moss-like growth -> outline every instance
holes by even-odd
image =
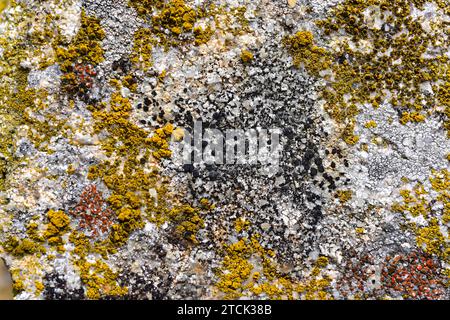
[[[416,184],[412,190],[404,189],[399,192],[403,200],[402,203],[395,203],[392,207],[392,211],[402,213],[407,221],[412,217],[416,217],[421,216],[426,222],[426,226],[419,226],[414,223],[409,223],[416,235],[417,245],[423,249],[426,253],[436,255],[448,263],[450,260],[450,248],[448,239],[445,237],[442,230],[449,232],[450,212],[450,174],[446,169],[439,171],[433,171],[429,179],[433,193],[427,192],[422,184]],[[435,210],[437,202],[441,204],[442,209]]]
[[[64,243],[62,237],[63,234],[69,230],[70,218],[63,211],[59,211],[49,210],[47,214],[49,221],[43,234],[43,237],[48,240],[48,244],[58,246],[58,249],[60,252]]]
[[[351,190],[338,190],[336,193],[336,195],[340,202],[344,204],[350,200],[351,200],[353,193]]]
[[[370,129],[375,128],[377,127],[377,123],[375,121],[371,120],[367,122],[366,122],[364,126],[366,128]]]
[[[314,45],[312,32],[306,31],[298,31],[295,35],[283,38],[283,43],[292,57],[294,66],[298,68],[302,66],[314,75],[318,76],[320,71],[330,68],[330,59],[326,50]]]
[[[133,7],[141,17],[145,17],[153,13],[154,10],[162,8],[165,2],[165,0],[129,0],[128,5],[129,3],[129,6]]]
[[[71,93],[76,93],[84,96],[92,86],[93,81],[92,79],[96,74],[93,68],[104,60],[104,51],[101,45],[101,41],[105,38],[105,34],[98,19],[93,17],[87,16],[83,11],[81,15],[81,26],[78,32],[72,42],[65,46],[65,40],[60,38],[55,41],[54,46],[56,54],[56,59],[59,64],[61,69],[64,73],[61,78],[64,88]]]
[[[377,108],[384,99],[402,112],[400,123],[423,122],[428,114],[441,113],[440,109],[433,106],[439,105],[444,107],[448,104],[445,86],[449,64],[449,59],[442,52],[445,35],[440,21],[433,25],[432,30],[426,32],[421,23],[425,18],[412,18],[411,7],[423,8],[424,1],[386,0],[377,0],[361,1],[347,0],[337,6],[330,17],[317,23],[324,33],[333,37],[340,32],[345,34],[345,38],[339,38],[340,44],[332,49],[333,59],[332,67],[332,76],[328,78],[329,85],[322,94],[328,102],[326,109],[337,122],[345,124],[354,119],[353,105],[368,103]],[[367,13],[382,20],[384,24],[381,29],[368,22]],[[436,94],[430,96],[419,87],[424,83],[429,83]],[[309,41],[310,37],[303,37],[303,45]],[[432,1],[438,5],[442,9],[442,1]],[[428,54],[433,46],[435,54]],[[386,92],[390,92],[390,97],[386,97]],[[351,99],[343,99],[347,95]],[[425,60],[425,55],[429,55]]]
[[[250,63],[254,58],[253,54],[250,51],[246,50],[242,50],[241,52],[241,56],[240,56],[243,63]]]
[[[213,4],[201,6],[190,6],[183,0],[158,1],[156,0],[130,0],[129,4],[136,9],[140,16],[145,19],[151,24],[151,28],[139,28],[134,35],[134,40],[133,51],[130,58],[137,67],[147,70],[153,65],[152,56],[153,48],[157,46],[167,49],[191,45],[199,46],[208,42],[216,31],[228,31],[236,35],[249,31],[248,22],[244,15],[246,11],[246,7],[238,7],[228,8],[226,5],[219,7]],[[214,24],[209,21],[214,19]]]
[[[29,255],[39,253],[45,253],[45,248],[41,245],[29,239],[19,239],[10,235],[8,238],[2,245],[6,252],[12,255],[20,257],[25,255]]]
[[[331,281],[327,275],[321,275],[321,269],[325,267],[328,263],[327,257],[320,257],[316,263],[310,274],[309,279],[303,282],[296,281],[281,274],[279,267],[275,261],[275,253],[271,250],[264,248],[258,241],[259,235],[256,235],[249,239],[244,237],[234,243],[224,246],[224,257],[221,266],[218,270],[217,275],[219,279],[215,286],[224,294],[226,298],[236,299],[240,297],[257,297],[263,293],[271,299],[294,299],[294,294],[301,295],[307,299],[330,299],[331,297],[328,291]],[[261,266],[255,266],[254,261],[261,261]],[[254,271],[256,268],[261,269],[263,272]]]

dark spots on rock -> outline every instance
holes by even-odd
[[[323,215],[321,206],[318,205],[314,207],[314,208],[311,212],[312,220],[313,218],[312,224],[315,225],[322,219]]]
[[[76,289],[69,288],[66,280],[65,275],[56,272],[52,272],[45,275],[43,283],[44,287],[43,296],[48,300],[80,300],[85,298],[84,293],[84,289],[80,287]]]
[[[192,173],[194,170],[194,165],[192,164],[184,164],[183,167],[184,172]]]
[[[145,96],[144,101],[145,106],[149,106],[151,104],[151,100],[147,97],[146,98]]]
[[[314,153],[310,150],[308,149],[305,153],[304,158],[306,161],[310,161],[314,156]]]
[[[315,194],[313,193],[307,193],[306,197],[309,202],[314,202],[318,199],[320,198]]]
[[[191,124],[193,123],[193,117],[191,113],[186,113],[185,118],[186,123]]]
[[[331,162],[330,167],[331,165],[331,168],[335,169],[336,167],[336,163],[335,162]]]
[[[330,191],[337,189],[336,188],[335,182],[333,181],[331,182],[330,183],[328,187]]]
[[[129,72],[131,68],[131,63],[129,59],[124,57],[123,57],[118,60],[114,61],[113,62],[111,66],[112,70],[118,73],[125,74],[129,73]]]
[[[347,159],[344,159],[344,165],[345,167],[349,167],[349,163]]]
[[[146,125],[147,124],[146,120],[141,120],[139,121],[142,125]]]
[[[312,167],[310,170],[310,175],[313,177],[317,175],[317,173],[318,173],[316,168]]]
[[[342,55],[337,58],[337,62],[340,64],[343,64],[346,60],[346,59],[345,55]]]
[[[217,180],[219,176],[219,173],[215,170],[211,171],[209,173],[209,179],[213,181]]]
[[[192,173],[192,176],[195,178],[201,177],[200,176],[199,170],[195,169],[194,169]]]
[[[320,158],[316,158],[315,157],[314,162],[316,165],[317,166],[322,166],[322,159]]]
[[[137,104],[137,109],[140,109],[138,110],[142,109],[142,104],[140,103]]]
[[[224,114],[221,112],[215,112],[213,115],[213,119],[215,120],[219,120],[224,117]]]
[[[294,130],[290,127],[288,127],[283,129],[283,134],[289,139],[293,139],[294,137]]]
[[[148,112],[149,110],[149,108],[146,104],[143,108],[144,113],[145,112]]]
[[[112,70],[115,71],[119,68],[119,61],[114,61],[112,64]]]

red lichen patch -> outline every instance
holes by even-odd
[[[397,299],[401,298],[406,299],[444,299],[446,290],[446,273],[436,258],[421,251],[419,252],[414,251],[408,254],[398,254],[394,256],[386,256],[385,261],[376,263],[374,258],[368,254],[364,255],[354,255],[349,258],[336,284],[336,289],[341,293],[344,298],[359,299],[379,299],[390,298]]]
[[[98,235],[107,233],[112,225],[115,214],[107,205],[103,198],[102,193],[98,191],[96,185],[91,185],[86,187],[82,193],[78,204],[73,211],[70,212],[71,215],[79,218],[79,227],[82,229],[88,230],[91,237],[97,237]]]
[[[393,257],[387,256],[381,275],[381,280],[385,289],[392,296],[398,296],[399,294],[406,299],[441,299],[445,298],[445,284],[446,280],[439,262],[431,256],[420,252],[412,252],[407,255],[397,255]]]
[[[372,256],[367,254],[363,255],[359,255],[353,254],[346,263],[342,271],[342,275],[336,283],[336,288],[344,298],[359,299],[378,298],[382,296],[379,273],[379,267],[377,267]]]
[[[62,76],[63,85],[66,91],[76,94],[83,98],[89,91],[92,87],[94,83],[94,78],[97,74],[94,68],[91,64],[85,64],[77,63],[73,67],[69,67],[69,72]]]

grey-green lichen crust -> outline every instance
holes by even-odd
[[[450,174],[450,123],[450,5],[447,0],[310,0],[196,0],[0,0],[0,297],[20,299],[239,299],[448,299],[450,270]],[[261,175],[261,165],[179,164],[175,156],[184,128],[191,128],[196,119],[215,129],[281,128],[282,151],[277,174]]]

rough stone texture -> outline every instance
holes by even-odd
[[[18,98],[11,92],[0,100],[0,177],[0,258],[0,298],[12,273],[15,299],[143,299],[276,298],[341,299],[352,298],[381,299],[448,298],[448,222],[443,218],[446,202],[437,196],[448,197],[448,179],[440,191],[435,189],[430,178],[434,169],[447,177],[450,144],[444,128],[444,117],[433,114],[421,122],[400,123],[401,113],[387,101],[376,108],[364,103],[355,119],[355,134],[360,138],[356,145],[347,145],[340,137],[340,125],[326,113],[321,93],[328,84],[324,79],[303,67],[296,68],[282,40],[302,30],[312,31],[316,45],[329,49],[333,46],[314,23],[331,15],[340,1],[267,0],[199,1],[176,0],[164,2],[196,8],[214,3],[226,9],[195,22],[199,25],[210,23],[215,29],[206,43],[195,45],[191,33],[181,34],[177,40],[188,37],[186,44],[164,46],[152,44],[152,66],[147,70],[131,62],[137,29],[152,28],[152,21],[139,14],[126,0],[17,1],[12,2],[0,14],[1,87],[21,87],[17,70],[26,69],[26,88],[46,91],[45,107],[39,108],[35,94],[33,105],[16,112]],[[262,174],[263,164],[182,164],[177,156],[181,146],[179,141],[171,140],[172,157],[154,158],[135,165],[146,173],[158,167],[158,180],[148,192],[158,201],[160,185],[168,189],[168,212],[178,202],[200,209],[201,228],[183,238],[176,235],[177,220],[171,216],[160,223],[149,218],[156,210],[147,203],[137,207],[142,223],[126,236],[124,242],[106,254],[92,250],[80,255],[72,238],[75,230],[88,236],[91,245],[111,237],[111,229],[95,238],[80,225],[80,218],[71,214],[88,186],[95,185],[114,213],[111,223],[119,225],[123,222],[119,213],[132,205],[115,208],[110,197],[115,191],[102,179],[88,179],[93,166],[116,161],[124,163],[127,155],[110,155],[103,148],[112,133],[94,130],[99,121],[92,110],[110,102],[116,93],[128,100],[132,108],[127,121],[150,137],[169,122],[176,128],[193,129],[194,121],[202,121],[204,128],[226,129],[279,128],[282,150],[277,173]],[[38,66],[48,57],[54,57],[59,44],[53,35],[36,45],[26,35],[46,25],[42,21],[49,12],[60,16],[58,30],[70,41],[76,39],[84,15],[98,18],[105,37],[100,42],[104,60],[94,65],[93,85],[83,94],[64,89],[62,62],[54,59],[48,66]],[[421,292],[414,296],[406,289],[399,290],[387,280],[389,257],[397,257],[409,274],[426,267],[427,282],[411,284]],[[392,205],[403,202],[400,190],[411,189],[422,183],[427,193],[424,197],[429,216],[413,216],[396,212]],[[44,236],[52,221],[48,210],[60,210],[70,218],[69,228],[60,230],[62,241],[60,247],[51,244],[50,239],[36,240],[31,236],[29,223],[36,222],[39,235]],[[418,240],[417,226],[428,227],[430,216],[445,220],[439,226],[443,238],[438,249],[433,251]],[[227,262],[244,256],[251,266],[251,272],[242,271],[236,285],[225,281],[232,270],[221,272]],[[243,249],[234,256],[229,246],[254,239],[262,249]],[[130,74],[137,85],[135,90],[126,87],[115,88],[110,79],[121,79]],[[23,40],[26,54],[9,49],[3,41],[10,38]],[[255,272],[262,275],[253,288],[264,282],[271,285],[260,291],[246,287]],[[40,128],[46,131],[45,122],[53,127],[43,144],[36,143]],[[11,238],[34,243],[32,250],[11,242]],[[225,17],[233,21],[226,27],[211,21]],[[242,58],[243,49],[252,53],[249,63]],[[232,8],[244,7],[244,15],[232,14]],[[263,257],[275,253],[269,260],[276,266],[269,268]],[[36,17],[33,28],[23,23]],[[351,193],[347,200],[340,196],[342,191]],[[443,34],[448,46],[448,30],[442,30]],[[163,10],[155,5],[153,16]],[[423,260],[408,258],[412,252]],[[370,121],[376,122],[375,128],[365,126]],[[292,290],[282,281],[287,281],[297,289]],[[168,38],[173,32],[166,28],[164,32]],[[239,19],[246,21],[248,26],[239,25]],[[86,277],[82,269],[91,268]],[[230,31],[234,24],[240,32]],[[410,225],[411,220],[417,223],[416,229]]]

